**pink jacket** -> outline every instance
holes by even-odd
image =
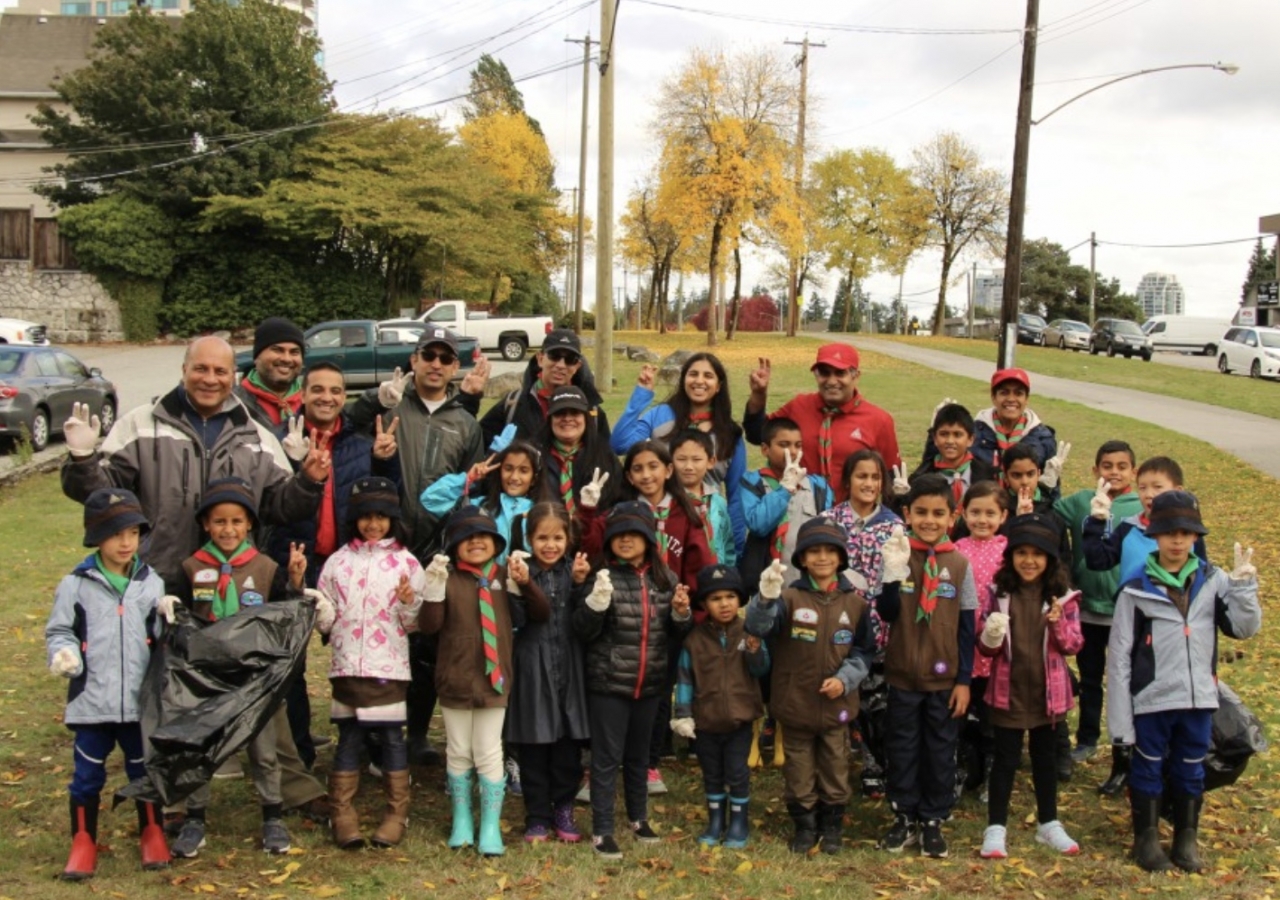
[[[373,543],[354,540],[340,548],[327,560],[316,585],[335,604],[336,618],[329,632],[332,655],[329,678],[356,677],[403,681],[411,681],[407,632],[415,629],[425,580],[420,562],[394,539],[387,538]],[[402,575],[408,574],[415,593],[415,601],[407,605],[399,602],[396,593]]]
[[[956,547],[969,561],[977,595],[982,598],[988,595],[995,575],[1003,563],[1003,554],[1008,541],[1005,535],[997,535],[987,540],[982,540],[969,536],[956,541]],[[991,666],[991,658],[981,654],[980,636],[985,623],[985,610],[979,610],[975,631],[979,652],[973,660],[972,678],[986,678],[990,676]]]
[[[1065,598],[1060,618],[1045,629],[1044,651],[1046,683],[1046,713],[1052,720],[1064,716],[1074,705],[1068,668],[1065,657],[1076,655],[1084,644],[1079,619],[1079,591],[1072,591]],[[993,661],[984,699],[993,708],[1009,709],[1013,646],[1007,633],[1001,646],[994,648],[988,646],[979,639],[978,646],[981,653]],[[993,585],[990,597],[981,612],[983,620],[997,610],[1008,614],[1010,598],[1007,594],[996,595]],[[1049,604],[1043,604],[1042,611],[1047,613]]]

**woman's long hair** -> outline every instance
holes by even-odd
[[[603,436],[598,432],[599,418],[596,410],[585,413],[585,428],[574,464],[573,489],[575,500],[582,487],[591,481],[594,469],[609,473],[610,478],[603,491],[599,506],[600,510],[606,510],[615,499],[621,479],[617,457],[611,450],[607,436]],[[531,499],[553,502],[560,502],[559,486],[553,476],[550,460],[550,454],[556,439],[549,421],[541,458],[542,486],[540,492],[534,493]]]
[[[1054,554],[1047,554],[1047,566],[1039,582],[1043,602],[1051,602],[1056,598],[1065,594],[1069,590],[1068,569]],[[1010,543],[1005,546],[1002,558],[1002,564],[995,574],[993,581],[998,593],[1012,595],[1025,583],[1013,567],[1013,554],[1017,545]]]
[[[877,466],[881,479],[880,503],[884,508],[889,508],[892,502],[892,485],[886,465],[882,457],[877,451],[866,448],[862,448],[847,456],[842,467],[841,480],[841,487],[847,496],[852,496],[852,478],[858,463],[865,461],[871,461]]]
[[[705,361],[711,366],[719,381],[721,387],[711,401],[711,433],[715,442],[717,457],[727,461],[733,457],[736,445],[742,434],[742,429],[733,417],[727,372],[719,359],[712,353],[700,351],[689,357],[681,368],[674,391],[665,402],[674,413],[673,431],[678,432],[690,427],[691,404],[684,391],[684,382],[688,371],[695,362]]]

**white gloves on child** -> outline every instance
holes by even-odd
[[[325,634],[329,633],[336,619],[336,607],[330,598],[318,589],[306,588],[303,592],[305,597],[314,600],[316,608],[316,627],[320,632]]]
[[[1002,645],[1008,632],[1009,622],[1009,614],[998,611],[994,611],[988,615],[985,626],[981,635],[981,641],[985,647],[997,648]]]
[[[610,573],[607,569],[603,569],[597,574],[595,583],[592,590],[586,599],[586,605],[593,611],[599,613],[605,612],[611,604],[613,589]]]
[[[390,379],[381,383],[378,388],[378,400],[383,408],[390,409],[399,405],[403,397],[404,392],[408,385],[412,383],[414,376],[412,371],[402,374],[401,367],[396,367]]]
[[[689,716],[684,718],[673,718],[670,722],[670,727],[672,732],[684,738],[691,740],[696,738],[695,720]]]
[[[785,565],[781,560],[773,560],[769,567],[760,575],[759,592],[761,599],[766,602],[771,602],[779,598],[783,587]]]
[[[1071,449],[1071,443],[1059,441],[1057,445],[1057,452],[1045,462],[1039,482],[1051,490],[1058,485],[1067,459]]]
[[[89,406],[84,403],[73,403],[71,414],[64,423],[64,442],[71,456],[81,458],[91,456],[95,450],[101,427],[99,416],[90,416]]]
[[[445,601],[446,586],[448,575],[449,558],[442,554],[435,554],[431,562],[425,569],[425,577],[426,583],[424,601],[430,603],[439,603]]]
[[[882,579],[883,583],[901,582],[909,576],[910,571],[909,566],[911,550],[909,540],[906,536],[901,525],[894,525],[889,538],[882,547],[883,570]]]
[[[69,647],[63,647],[56,651],[52,658],[50,665],[50,672],[56,676],[70,678],[75,677],[82,669],[81,659],[77,651]]]
[[[800,464],[803,453],[802,449],[798,451],[793,461],[789,450],[784,450],[785,462],[786,464],[780,482],[781,487],[789,492],[793,493],[798,489],[801,482],[807,475],[807,471]]]
[[[164,595],[157,603],[157,613],[163,617],[167,623],[171,625],[176,622],[176,609],[181,605],[181,601],[176,595]]]
[[[494,436],[490,443],[488,448],[491,453],[500,453],[507,449],[517,436],[517,427],[513,422],[505,426],[500,433]]]
[[[530,556],[528,552],[521,550],[513,550],[508,557],[508,571],[510,576],[507,582],[506,591],[509,596],[522,596],[521,585],[521,580],[526,581],[530,578],[527,560]]]
[[[895,496],[900,497],[906,496],[910,490],[910,483],[906,475],[904,466],[900,464],[892,467],[892,490]]]
[[[1252,563],[1253,547],[1245,548],[1237,541],[1234,545],[1234,567],[1229,576],[1232,581],[1250,581],[1257,579],[1257,569]]]
[[[579,502],[583,507],[593,509],[599,504],[604,486],[610,478],[609,473],[603,473],[597,467],[593,472],[592,480],[579,491]]]
[[[1107,479],[1100,478],[1094,495],[1090,502],[1090,517],[1104,521],[1110,518],[1112,499],[1109,493],[1110,485]]]
[[[286,435],[281,442],[282,447],[289,459],[295,462],[301,462],[305,460],[310,451],[311,445],[310,439],[305,435],[305,417],[299,414],[291,417],[288,422]]]

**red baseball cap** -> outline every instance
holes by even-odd
[[[1029,393],[1031,390],[1030,378],[1027,372],[1020,368],[1009,368],[1005,369],[997,370],[993,375],[990,383],[993,390],[1002,383],[1011,381],[1023,385]]]
[[[833,368],[846,370],[859,368],[859,356],[857,351],[852,345],[837,343],[823,345],[818,351],[816,361],[811,367],[811,371],[820,365],[827,365]]]

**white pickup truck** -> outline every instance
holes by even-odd
[[[477,339],[482,352],[498,352],[507,361],[520,361],[530,347],[541,348],[546,335],[555,327],[552,318],[547,316],[520,316],[498,317],[482,311],[468,310],[465,302],[458,300],[443,300],[436,303],[420,315],[411,319],[394,319],[381,322],[380,326],[393,326],[411,323],[427,323],[444,326],[458,335]]]

